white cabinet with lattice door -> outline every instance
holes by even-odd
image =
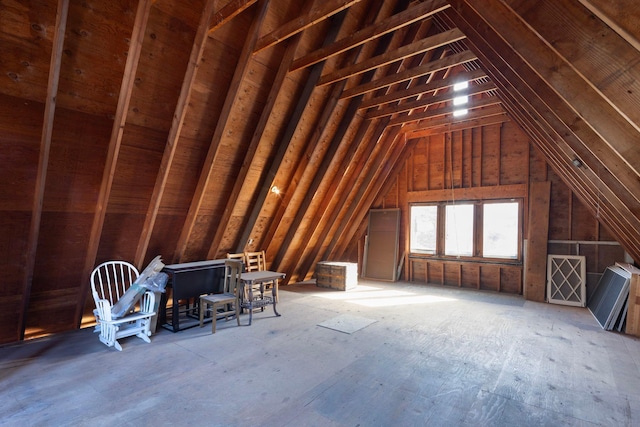
[[[584,307],[586,304],[586,263],[585,256],[558,255],[548,255],[547,270],[547,301],[551,303]]]

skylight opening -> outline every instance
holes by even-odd
[[[460,82],[453,85],[453,91],[458,91],[462,90],[467,89],[469,85],[467,80],[462,82]]]
[[[453,111],[453,115],[454,117],[458,117],[466,115],[468,112],[468,110],[466,109],[461,109]]]
[[[453,104],[454,106],[461,105],[468,103],[468,96],[466,95],[462,95],[464,96],[458,96],[453,98]]]

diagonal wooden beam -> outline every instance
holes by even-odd
[[[367,121],[362,121],[347,154],[345,156],[337,174],[339,179],[334,180],[334,184],[331,191],[325,196],[325,207],[318,220],[314,222],[315,226],[310,236],[306,236],[304,241],[309,241],[313,234],[320,234],[322,243],[331,239],[330,229],[334,226],[339,213],[344,205],[354,181],[377,145],[373,143],[365,143],[364,139],[367,135],[370,125]],[[303,280],[311,268],[317,261],[323,245],[319,242],[311,247],[306,257],[300,259],[296,271],[298,280]],[[369,137],[369,141],[377,141],[385,130],[388,119],[377,121],[372,135]]]
[[[274,80],[271,84],[271,89],[249,146],[245,155],[243,163],[237,177],[234,181],[234,186],[220,221],[208,253],[208,258],[213,259],[221,256],[220,252],[220,245],[227,229],[231,217],[235,209],[246,178],[250,170],[252,162],[263,134],[276,102],[278,95],[287,76],[289,67],[293,59],[300,38],[299,34],[289,39],[285,54],[280,62],[280,66]]]
[[[426,18],[449,7],[448,0],[430,0],[418,4],[402,12],[396,14],[380,22],[369,26],[328,46],[319,49],[306,55],[299,59],[295,60],[291,66],[290,71],[294,71],[298,69],[307,67],[377,38],[418,21]]]
[[[625,180],[630,187],[637,184],[628,173],[619,173],[615,176],[599,160],[608,158],[610,148],[587,126],[581,124],[581,119],[522,60],[514,52],[510,52],[507,43],[495,34],[472,9],[463,3],[456,5],[451,17],[457,26],[466,26],[465,31],[469,37],[469,42],[479,46],[475,49],[483,54],[481,59],[493,81],[502,87],[499,93],[514,100],[504,105],[545,155],[547,161],[592,212],[616,237],[634,258],[639,255],[636,235],[639,228],[636,196],[640,191],[630,192],[619,184]],[[576,154],[589,166],[578,171],[571,163]],[[624,169],[625,163],[618,163],[616,170]],[[616,212],[611,214],[611,206]]]
[[[586,82],[582,76],[578,73],[539,37],[514,11],[499,0],[480,1],[476,0],[469,0],[465,2],[486,21],[502,39],[507,40],[514,52],[542,77],[548,85],[556,91],[618,154],[623,161],[627,163],[636,174],[640,176],[640,154],[636,142],[640,135],[637,129],[627,121]]]
[[[311,71],[306,81],[301,94],[297,97],[297,101],[295,107],[282,136],[276,153],[269,166],[268,170],[262,174],[261,180],[263,183],[255,200],[252,209],[237,246],[235,252],[244,252],[251,233],[258,219],[258,217],[273,184],[274,180],[286,153],[290,142],[293,136],[317,82],[321,75],[323,63],[318,63],[311,67]],[[346,14],[344,11],[332,17],[332,21],[329,29],[325,37],[324,45],[331,43],[337,35]]]
[[[108,203],[117,164],[130,101],[133,88],[146,28],[153,0],[139,0],[137,9],[132,34],[117,105],[102,179],[91,229],[82,277],[84,278],[80,293],[82,301],[76,306],[75,320],[78,327],[81,323],[84,308],[89,286],[89,277],[95,264]]]
[[[50,151],[58,88],[69,5],[69,0],[59,0],[56,15],[55,32],[53,38],[49,69],[48,83],[40,145],[39,159],[33,201],[32,213],[26,252],[26,262],[24,268],[25,277],[22,286],[22,304],[20,308],[18,328],[15,336],[23,341],[26,324],[26,320],[29,303],[35,265],[35,261],[39,236]]]
[[[640,20],[640,11],[637,7],[637,0],[618,0],[614,2],[610,0],[577,0],[610,27],[616,31],[622,37],[637,50],[640,51],[640,29],[637,24]]]
[[[186,220],[177,243],[172,262],[180,262],[184,260],[184,256],[197,218],[198,213],[206,195],[206,190],[211,179],[215,162],[217,158],[221,139],[238,96],[238,92],[243,81],[249,70],[249,66],[257,38],[257,34],[267,12],[268,0],[260,0],[258,12],[253,21],[241,53],[217,123],[211,141],[189,209]]]
[[[450,91],[434,96],[427,96],[415,101],[406,102],[370,111],[364,116],[367,119],[386,116],[409,111],[422,108],[426,108],[430,106],[445,102],[451,102],[455,98],[459,96],[468,96],[479,95],[496,90],[496,87],[492,82],[469,86],[468,90],[457,92]],[[463,104],[457,108],[464,108]]]
[[[438,91],[451,86],[460,81],[472,81],[487,78],[486,72],[480,69],[474,71],[459,73],[450,77],[434,80],[426,84],[412,87],[408,89],[392,92],[381,96],[377,96],[364,101],[361,105],[362,109],[399,101],[409,98],[415,97],[426,93]]]
[[[309,168],[309,164],[312,158],[316,157],[315,152],[320,152],[323,159],[327,159],[326,152],[322,153],[323,146],[321,142],[325,130],[334,116],[339,100],[339,95],[344,89],[346,82],[342,81],[332,87],[331,92],[326,96],[321,115],[314,126],[316,131],[312,133],[308,139],[305,152],[297,163],[295,172],[287,187],[286,194],[281,200],[263,241],[272,242],[272,238],[276,233],[281,225],[281,220],[287,212],[295,208],[290,202],[297,195],[298,183],[302,181]],[[282,251],[283,246],[289,247],[294,237],[294,233],[309,208],[309,195],[315,194],[313,187],[319,184],[318,180],[324,172],[316,172],[310,187],[306,189],[303,202],[296,207],[294,222],[287,225],[287,232],[284,240],[278,242],[277,253],[272,262],[272,268],[278,268],[289,273],[284,283],[288,283],[291,276],[287,265],[280,265],[287,252]],[[343,65],[354,63],[363,48],[359,47],[345,54],[341,59]],[[370,8],[365,20],[370,23],[381,11],[383,2],[376,2],[377,7]],[[329,151],[335,152],[341,141],[334,136],[329,144]],[[394,6],[398,7],[400,3]]]
[[[214,13],[210,20],[209,24],[208,33],[211,34],[238,15],[258,1],[259,0],[232,0],[219,10]]]
[[[379,55],[348,67],[337,70],[322,77],[318,83],[318,86],[325,85],[363,73],[418,54],[464,39],[464,35],[459,29],[452,29],[426,38],[422,40],[403,46],[393,51],[383,53]]]
[[[255,54],[282,41],[302,31],[311,26],[336,14],[348,8],[362,0],[328,0],[321,2],[319,6],[315,6],[307,13],[295,19],[288,22],[272,32],[260,38],[256,44],[255,49]]]
[[[319,200],[318,191],[323,182],[331,181],[331,177],[327,175],[331,165],[336,163],[335,155],[339,147],[350,141],[343,141],[356,115],[362,97],[355,97],[349,101],[346,111],[343,113],[336,131],[333,135],[328,147],[323,154],[320,166],[314,172],[313,180],[305,192],[304,199],[300,204],[292,221],[287,224],[287,232],[285,238],[279,245],[278,252],[274,260],[275,267],[283,271],[291,272],[283,283],[287,284],[295,272],[291,270],[291,265],[297,262],[298,257],[286,257],[287,253],[300,253],[294,243],[294,235],[300,242],[300,235],[304,236],[301,240],[304,244],[308,244],[307,236],[312,235],[312,227],[307,226],[306,228],[301,225],[304,219],[312,215],[317,209],[318,203],[311,203],[315,200]],[[343,80],[334,85],[327,112],[327,122],[333,114],[340,95],[347,81]],[[390,34],[379,39],[376,45],[374,55],[386,51],[392,43],[394,37]],[[343,59],[344,63],[356,61],[360,48],[353,50]],[[421,26],[417,26],[405,36],[405,43],[416,38],[416,34]],[[371,71],[361,77],[365,81],[373,78],[375,72]],[[395,5],[395,9],[406,8],[406,2],[399,2]],[[319,128],[325,128],[322,124]],[[396,42],[400,42],[399,37]]]
[[[351,216],[348,222],[348,227],[344,233],[341,233],[334,256],[339,260],[343,255],[347,247],[355,235],[362,220],[367,214],[379,190],[395,168],[403,152],[407,152],[407,148],[411,146],[406,138],[393,129],[389,134],[389,139],[388,148],[379,158],[374,167],[369,169],[363,190],[362,195],[354,200],[353,204],[354,208]]]
[[[594,18],[590,12],[575,1],[559,2],[539,2],[535,8],[525,8],[509,0],[503,3],[509,4],[512,8],[531,29],[544,38],[546,44],[565,61],[608,103],[637,130],[640,131],[640,112],[638,108],[640,89],[640,53],[624,39],[603,22]]]
[[[384,131],[388,122],[388,118],[374,122],[362,121],[359,125],[346,153],[319,205],[303,236],[301,241],[308,242],[307,247],[303,250],[292,275],[292,279],[304,280],[308,273],[319,259],[320,252],[331,239],[331,230],[354,184],[354,180],[360,173]],[[406,61],[398,62],[386,70],[387,74],[393,74],[403,67],[418,65],[423,61],[433,57],[436,52]],[[423,32],[428,32],[430,25],[426,26],[411,26],[404,36],[404,43],[407,44],[424,36]],[[412,81],[406,81],[399,85],[401,89],[414,85],[423,85],[423,79],[416,79]]]
[[[201,16],[200,21],[195,37],[180,93],[176,106],[159,170],[136,251],[135,264],[140,270],[145,264],[148,246],[151,238],[167,182],[172,169],[174,158],[193,88],[208,36],[209,23],[214,9],[215,0],[207,0]]]
[[[408,138],[412,139],[415,138],[426,137],[437,134],[453,131],[466,129],[494,124],[503,123],[510,120],[507,113],[501,106],[495,106],[470,112],[468,115],[454,119],[448,118],[438,119],[429,121],[425,124],[417,123],[413,131],[403,127],[402,132],[407,133]]]
[[[421,66],[416,67],[366,83],[354,87],[343,92],[340,98],[347,98],[367,93],[408,80],[423,76],[458,65],[476,60],[476,55],[469,50],[443,58],[433,61]]]
[[[456,110],[461,107],[456,106],[447,106],[429,110],[408,115],[404,115],[391,119],[388,126],[395,126],[438,117],[450,115]],[[496,105],[502,103],[499,97],[491,97],[489,98],[484,98],[479,100],[475,100],[464,106],[464,108],[470,111],[480,108]]]

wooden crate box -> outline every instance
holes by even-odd
[[[321,261],[317,263],[315,273],[316,271],[316,282],[317,286],[330,288],[345,291],[356,287],[358,279],[357,274],[357,263]]]

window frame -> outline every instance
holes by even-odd
[[[408,238],[409,255],[413,257],[449,260],[459,260],[489,262],[496,262],[508,264],[522,264],[523,250],[523,234],[524,224],[523,220],[524,198],[501,198],[499,199],[471,200],[461,200],[453,203],[449,202],[414,202],[410,203],[408,208],[410,227],[413,227],[412,210],[414,206],[437,206],[436,241],[436,249],[435,253],[429,253],[425,251],[414,250],[411,239],[413,233],[413,229],[409,229]],[[502,257],[485,257],[483,254],[483,243],[484,205],[502,203],[514,203],[518,203],[518,208],[517,219],[518,223],[517,232],[517,256],[514,258]],[[471,256],[459,255],[445,255],[446,206],[457,205],[459,204],[471,204],[474,206],[473,221],[473,247]]]

